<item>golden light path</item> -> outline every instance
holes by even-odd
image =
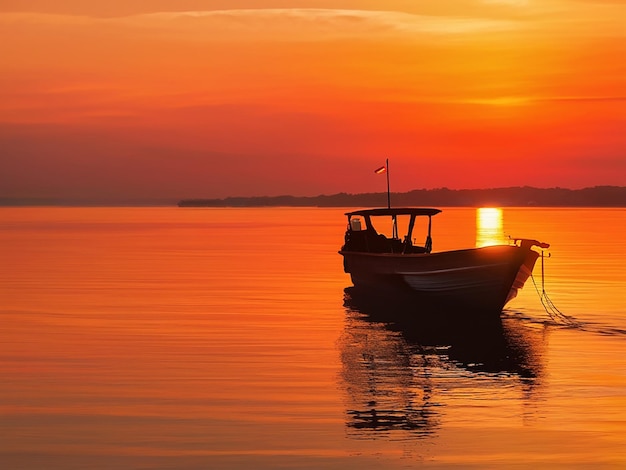
[[[479,247],[505,243],[505,238],[503,230],[503,211],[499,208],[478,208],[476,211],[476,246]]]

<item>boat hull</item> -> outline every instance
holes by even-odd
[[[373,293],[409,296],[418,301],[416,305],[424,309],[436,309],[450,311],[481,313],[487,315],[499,315],[504,305],[514,297],[530,275],[539,254],[529,248],[517,246],[491,246],[479,248],[426,254],[373,253],[340,251],[344,259],[344,271],[350,274],[354,287],[367,290]]]

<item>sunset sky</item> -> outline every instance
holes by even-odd
[[[0,4],[0,197],[47,197],[86,200],[209,197],[293,194],[308,195],[385,191],[384,178],[372,172],[389,157],[393,191],[443,187],[458,189],[523,185],[572,188],[626,184],[626,7],[624,0],[281,0],[109,0],[103,3],[80,0],[3,0]]]

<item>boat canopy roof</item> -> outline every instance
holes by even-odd
[[[356,216],[393,216],[400,215],[423,216],[433,216],[441,212],[441,209],[431,208],[420,208],[406,207],[404,208],[386,208],[364,209],[345,213],[345,215],[349,217]]]

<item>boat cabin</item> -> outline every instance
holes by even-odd
[[[432,249],[431,227],[432,217],[442,210],[431,208],[381,208],[359,210],[346,213],[348,223],[345,235],[345,243],[341,251],[352,252],[385,253],[413,254],[420,253],[430,253]],[[418,217],[427,217],[427,234],[423,245],[415,244],[413,233]],[[379,232],[385,220],[391,223],[391,232],[389,236]],[[404,235],[402,239],[398,236],[398,228],[399,222],[404,229]]]

